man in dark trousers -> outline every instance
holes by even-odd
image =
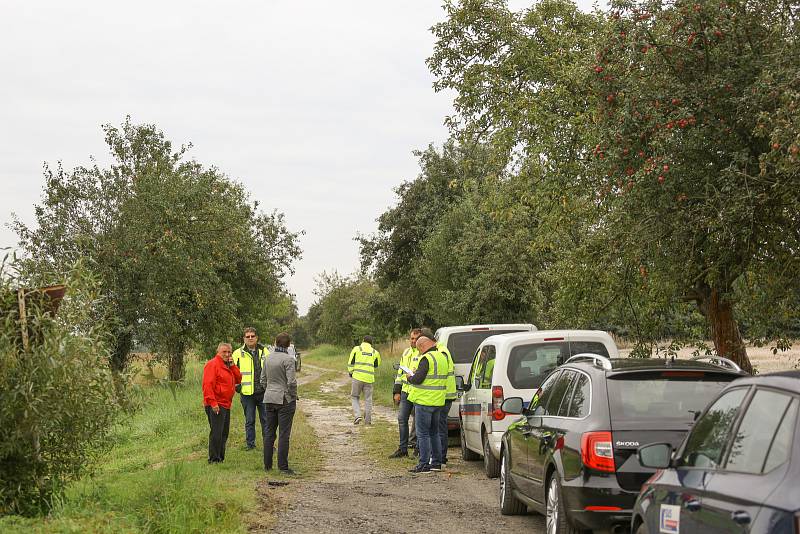
[[[204,405],[210,427],[208,463],[218,463],[224,461],[226,444],[229,432],[230,420],[230,410],[236,386],[241,382],[241,374],[238,368],[232,361],[232,346],[227,343],[219,343],[216,355],[206,363],[203,370],[202,387]]]
[[[266,427],[266,414],[263,402],[264,389],[260,382],[261,370],[268,352],[258,341],[258,336],[255,328],[247,326],[244,330],[243,338],[244,344],[233,352],[233,360],[242,374],[242,381],[237,390],[240,394],[240,400],[244,411],[245,421],[246,450],[251,450],[255,448],[256,439],[255,420],[257,411],[261,429],[262,441],[264,436]]]
[[[267,358],[262,370],[260,380],[265,390],[264,395],[264,405],[266,410],[267,422],[266,432],[264,436],[264,470],[271,470],[273,465],[274,443],[278,433],[278,442],[277,461],[279,470],[284,474],[293,475],[294,471],[290,469],[288,463],[289,443],[293,419],[296,410],[297,392],[297,383],[295,373],[295,359],[287,352],[292,338],[286,333],[281,333],[276,337],[274,349]]]

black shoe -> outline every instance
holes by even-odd
[[[394,458],[408,457],[408,453],[409,452],[398,449],[390,455],[387,457],[391,459]]]
[[[431,471],[431,466],[426,464],[427,465],[421,465],[423,466],[418,465],[410,469],[409,470],[410,473],[430,473]]]
[[[246,451],[255,450],[255,445],[246,445],[245,449]]]
[[[434,472],[438,472],[442,471],[442,466],[439,464],[432,464],[434,465],[430,465],[430,471]]]
[[[442,465],[446,465],[448,462],[446,458],[445,457],[442,461]]]
[[[282,469],[280,470],[281,474],[288,476],[292,476],[296,474],[292,469],[285,469],[287,470]]]

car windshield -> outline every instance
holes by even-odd
[[[491,336],[519,332],[528,330],[516,329],[509,330],[485,330],[454,333],[448,336],[447,347],[453,358],[454,363],[471,363],[475,355],[476,350],[482,341]]]
[[[628,422],[655,419],[690,423],[725,386],[738,376],[692,371],[660,371],[656,373],[630,373],[609,377],[607,384],[612,423],[624,421]]]

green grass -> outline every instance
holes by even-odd
[[[393,406],[392,393],[396,372],[391,365],[399,363],[400,355],[405,347],[395,342],[393,352],[388,345],[378,347],[382,357],[382,363],[376,371],[373,395],[373,403],[389,407]],[[352,348],[337,347],[332,345],[323,344],[303,355],[303,362],[308,364],[346,374],[348,357]],[[349,392],[349,383],[341,388],[341,392],[346,396]],[[337,376],[333,374],[328,380]],[[304,389],[309,390],[305,385]]]
[[[256,483],[265,478],[261,451],[244,451],[243,409],[236,397],[232,406],[231,431],[224,464],[207,465],[208,424],[202,405],[200,386],[201,364],[196,362],[187,369],[186,385],[172,391],[162,386],[144,387],[145,402],[142,410],[117,426],[112,434],[113,446],[97,467],[95,474],[70,485],[47,518],[0,517],[0,531],[12,533],[20,532],[150,532],[154,533],[203,532],[246,532],[248,515],[258,511]],[[294,421],[290,455],[290,466],[304,476],[312,476],[322,464],[313,430],[302,413],[298,411]]]

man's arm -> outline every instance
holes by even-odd
[[[286,374],[287,383],[287,387],[289,394],[293,398],[297,398],[297,383],[295,369],[295,364],[292,358],[288,356],[283,363]]]
[[[419,362],[418,366],[414,374],[407,378],[410,384],[419,385],[424,381],[428,374],[429,368],[428,358],[422,357]]]
[[[379,352],[380,351],[375,350],[374,353],[374,367],[377,368],[380,366],[381,362],[381,356]]]
[[[204,401],[204,405],[209,406],[218,410],[218,404],[214,392],[214,384],[216,372],[212,365],[209,361],[204,368],[202,382],[202,388]]]
[[[262,388],[266,389],[267,385],[267,374],[266,370],[267,368],[267,364],[266,360],[265,360],[262,365],[259,380],[262,387]]]

